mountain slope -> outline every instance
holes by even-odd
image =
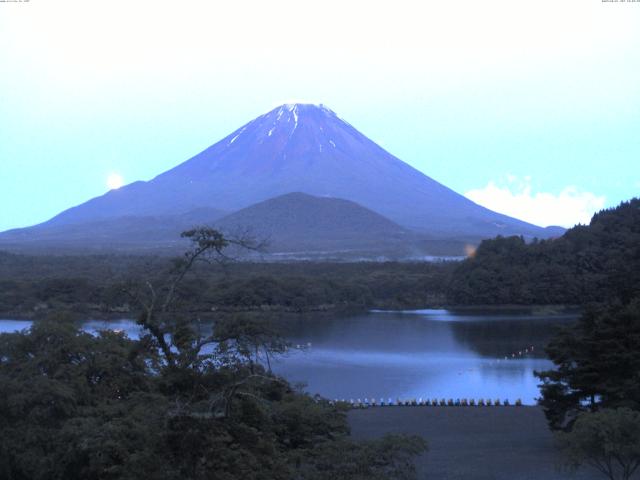
[[[334,252],[347,250],[372,251],[380,251],[401,248],[413,235],[402,227],[382,216],[353,202],[341,199],[316,197],[301,193],[290,193],[246,207],[217,221],[215,226],[228,233],[250,231],[256,238],[268,240],[267,252]]]
[[[173,250],[187,248],[188,242],[180,238],[180,233],[196,225],[208,225],[225,216],[226,212],[214,209],[200,208],[179,215],[145,216],[130,215],[108,218],[100,218],[77,223],[62,224],[51,222],[35,227],[11,230],[0,234],[0,247],[17,251],[21,250],[30,251],[37,249],[67,251],[87,251],[98,252],[118,250],[141,253],[146,251]]]
[[[293,192],[347,199],[358,203],[406,227],[420,230],[439,237],[463,237],[472,238],[491,237],[498,234],[549,237],[550,231],[491,211],[476,204],[423,174],[384,150],[324,106],[295,104],[281,106],[257,118],[189,160],[147,182],[136,182],[63,212],[46,223],[61,225],[122,216],[152,216],[178,214],[202,207],[211,207],[228,211],[234,211],[277,196]]]

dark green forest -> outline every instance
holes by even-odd
[[[465,260],[453,270],[446,292],[448,303],[462,305],[550,304],[583,305],[592,302],[605,302],[615,298],[627,302],[640,291],[640,199],[633,199],[612,209],[602,211],[594,215],[589,226],[579,225],[569,230],[561,237],[555,239],[535,241],[528,243],[521,237],[500,237],[482,242],[472,258]]]
[[[309,262],[289,263],[255,263],[227,261],[218,265],[196,265],[179,287],[184,310],[201,314],[213,311],[253,311],[303,312],[343,309],[392,308],[420,308],[426,305],[442,305],[445,301],[446,279],[454,264],[448,263],[320,263]],[[125,292],[127,286],[147,278],[160,279],[172,265],[167,257],[71,256],[27,256],[0,252],[0,311],[7,316],[34,318],[46,316],[47,312],[62,309],[96,317],[131,313],[131,303]]]
[[[547,346],[546,352],[555,365],[554,369],[537,373],[542,382],[541,389],[542,397],[540,404],[544,407],[550,426],[554,429],[570,429],[580,413],[591,412],[604,408],[627,408],[640,411],[640,294],[627,304],[617,300],[596,304],[590,304],[577,323],[560,331]]]
[[[590,225],[579,225],[569,230],[560,238],[528,242],[520,237],[500,237],[482,242],[473,257],[461,262],[383,262],[331,263],[307,262],[279,263],[223,262],[213,268],[197,265],[181,285],[184,310],[201,314],[213,311],[260,311],[299,312],[370,308],[403,309],[453,305],[583,305],[589,302],[600,302],[615,297],[628,301],[640,288],[640,200],[634,199],[613,209],[602,211],[594,216]],[[0,252],[0,311],[7,316],[34,318],[46,316],[47,312],[62,309],[96,317],[131,313],[131,305],[124,291],[128,285],[144,278],[161,278],[172,264],[169,258],[154,256],[81,255],[77,256],[31,256]]]
[[[640,465],[640,437],[636,428],[640,423],[640,276],[640,200],[634,199],[613,209],[602,211],[594,216],[589,226],[576,226],[559,239],[528,244],[519,238],[500,238],[483,242],[474,258],[466,260],[452,273],[450,298],[461,303],[569,303],[581,306],[583,313],[574,325],[566,326],[550,341],[545,350],[554,365],[553,369],[535,373],[540,380],[541,397],[539,401],[551,429],[557,432],[558,445],[570,467],[589,465],[610,479],[631,478]]]
[[[462,305],[525,305],[558,304],[579,306],[583,313],[576,323],[565,327],[552,338],[545,350],[555,368],[535,373],[540,380],[541,404],[551,429],[556,432],[557,445],[570,469],[586,464],[610,479],[630,479],[640,467],[640,343],[640,199],[636,198],[594,215],[589,225],[579,225],[569,230],[561,238],[527,243],[520,237],[498,238],[482,242],[475,254],[453,269],[448,285],[447,298],[450,303]]]
[[[356,442],[350,439],[345,408],[295,389],[270,371],[270,358],[285,352],[288,346],[262,315],[219,317],[209,332],[181,310],[181,286],[199,260],[218,260],[229,242],[217,231],[203,228],[184,233],[194,245],[162,278],[151,278],[126,287],[138,321],[144,332],[138,340],[129,339],[122,333],[104,331],[95,336],[79,330],[67,315],[55,314],[34,324],[29,330],[0,336],[0,478],[11,480],[140,479],[309,479],[415,479],[413,457],[425,451],[427,445],[420,437],[388,436],[374,441]]]
[[[595,412],[611,412],[601,416],[614,422],[622,408],[640,412],[640,199],[636,198],[594,215],[589,225],[578,225],[556,239],[527,243],[520,237],[498,238],[482,242],[474,256],[464,261],[453,270],[448,285],[447,300],[455,304],[482,305],[499,305],[566,304],[579,306],[583,312],[576,324],[562,329],[546,347],[546,352],[555,365],[554,369],[536,373],[541,382],[541,404],[552,429],[566,432],[567,448],[584,463],[590,457],[581,448],[590,444],[572,432],[574,424],[589,424]],[[625,446],[635,452],[625,466],[640,464],[640,445],[629,444]],[[599,451],[600,459],[609,471],[616,452],[605,454]],[[616,436],[621,425],[614,423],[609,433]]]
[[[8,480],[139,479],[322,479],[331,478],[358,479],[415,478],[411,458],[425,449],[425,442],[416,437],[389,436],[372,442],[352,442],[343,408],[301,393],[251,361],[237,326],[216,337],[222,344],[209,353],[196,350],[198,340],[184,331],[178,348],[179,361],[168,362],[151,333],[137,342],[117,333],[105,331],[96,337],[82,332],[60,317],[36,323],[29,332],[0,335],[0,478]]]
[[[229,243],[217,232],[204,228],[186,232],[195,247],[181,258],[96,256],[40,257],[0,253],[0,311],[41,319],[29,331],[0,335],[0,477],[13,480],[97,478],[204,479],[352,479],[415,478],[412,458],[426,450],[421,438],[394,436],[368,442],[354,442],[350,437],[343,406],[306,395],[269,371],[269,358],[284,352],[287,347],[264,313],[300,312],[355,308],[414,308],[432,305],[578,305],[584,312],[576,324],[563,329],[545,349],[556,368],[537,373],[541,383],[541,403],[552,429],[560,431],[573,459],[588,460],[582,433],[610,421],[613,436],[624,430],[622,419],[640,412],[640,200],[635,199],[595,215],[589,226],[577,226],[555,240],[526,242],[517,236],[484,241],[472,257],[460,263],[334,263],[257,264],[227,261],[222,253]],[[146,333],[137,341],[111,331],[94,336],[78,330],[72,316],[55,313],[64,310],[80,314],[126,315],[136,319]],[[192,318],[206,312],[216,319],[212,332],[202,333]],[[622,448],[631,448],[630,466],[636,465],[635,447],[618,435]]]

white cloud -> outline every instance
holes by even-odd
[[[507,175],[506,182],[495,183],[491,181],[483,188],[471,190],[465,193],[466,197],[487,208],[540,226],[559,225],[565,227],[570,227],[578,223],[588,224],[593,214],[603,208],[605,204],[605,197],[590,192],[580,191],[576,186],[567,186],[557,194],[546,192],[532,192],[531,177],[518,178],[512,175]]]

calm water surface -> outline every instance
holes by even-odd
[[[422,310],[405,312],[373,312],[356,316],[342,316],[319,320],[302,319],[286,322],[285,334],[292,344],[299,347],[272,363],[274,371],[291,381],[305,383],[307,391],[331,398],[347,399],[370,398],[452,398],[507,398],[513,402],[517,397],[531,405],[539,395],[538,381],[533,375],[534,370],[550,369],[552,365],[544,356],[543,347],[558,326],[574,320],[574,316],[536,316],[524,314],[462,314],[444,310]],[[82,327],[91,332],[107,328],[123,330],[133,339],[139,335],[139,327],[129,320],[114,321],[86,321]],[[0,333],[29,328],[29,321],[0,320]]]

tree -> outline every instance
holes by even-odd
[[[262,364],[260,359],[264,358],[269,373],[271,373],[271,360],[273,356],[284,353],[291,346],[280,335],[270,322],[263,318],[258,318],[254,315],[238,315],[220,319],[216,324],[213,336],[216,342],[216,353],[221,357],[231,357],[231,361],[237,361],[238,357],[249,365],[250,370],[253,375],[257,366]]]
[[[392,478],[415,479],[412,458],[426,449],[424,441],[416,437],[389,437],[369,442],[356,442],[349,438],[344,407],[297,392],[282,379],[262,380],[270,376],[256,365],[252,374],[246,360],[240,355],[232,362],[216,362],[214,350],[209,360],[188,365],[180,362],[173,366],[152,361],[158,353],[156,347],[142,340],[129,340],[122,333],[102,332],[96,336],[80,331],[71,323],[59,319],[37,322],[27,331],[0,335],[0,478],[11,480],[77,480],[89,478],[101,480],[130,480],[142,478],[154,480],[233,480],[237,479],[266,480],[322,479],[330,476],[347,480]],[[230,391],[234,386],[236,395],[224,415],[217,415],[215,400]]]
[[[108,466],[114,478],[122,466],[117,464],[128,451],[144,450],[139,446],[153,441],[156,427],[167,404],[153,390],[154,376],[150,374],[143,349],[136,343],[117,333],[104,331],[95,337],[79,330],[64,317],[58,315],[53,318],[34,323],[29,331],[0,335],[0,471],[0,477],[8,479],[48,479],[105,478],[97,473]]]
[[[640,298],[627,305],[617,304],[605,306],[592,306],[583,315],[575,326],[566,328],[550,342],[546,350],[557,369],[535,373],[543,382],[541,386],[542,397],[540,401],[552,429],[570,429],[573,422],[581,412],[608,408],[627,407],[640,411]]]
[[[160,358],[168,367],[187,366],[201,358],[199,354],[202,349],[217,340],[212,336],[203,336],[201,331],[194,330],[191,319],[183,319],[175,312],[175,307],[179,300],[179,288],[187,275],[198,261],[212,262],[221,262],[229,259],[224,250],[232,246],[250,250],[259,250],[262,246],[251,237],[231,238],[214,229],[207,227],[198,227],[181,233],[181,237],[191,239],[192,246],[182,257],[174,260],[172,268],[166,277],[161,280],[159,286],[150,280],[145,281],[143,286],[132,286],[125,291],[141,311],[136,321],[149,333],[147,340],[155,344],[162,354]]]
[[[344,480],[367,478],[415,478],[410,460],[426,448],[423,440],[413,437],[388,437],[367,443],[350,440],[344,407],[296,391],[283,379],[276,377],[260,360],[283,351],[285,344],[269,325],[257,318],[239,317],[219,321],[210,330],[177,315],[173,308],[180,299],[182,282],[198,260],[222,261],[226,256],[224,251],[232,242],[218,232],[204,227],[184,233],[195,244],[164,279],[149,280],[142,289],[128,291],[142,309],[138,322],[148,333],[133,341],[121,333],[101,332],[94,337],[61,318],[34,324],[30,330],[0,336],[0,478],[12,480],[146,479],[159,480],[285,480],[326,478],[326,472]]]
[[[582,465],[588,465],[596,469],[611,480],[629,480],[640,465],[640,413],[627,408],[614,409],[606,409],[592,413],[582,413],[577,419],[571,432],[558,434],[559,444],[566,457],[567,464],[574,469]]]
[[[608,302],[615,298],[628,304],[640,289],[640,198],[635,198],[612,209],[602,211],[594,215],[589,225],[578,225],[568,230],[559,238],[527,243],[521,237],[496,238],[483,241],[473,256],[460,263],[453,273],[448,285],[447,299],[456,304],[554,304],[577,305],[593,302]]]

